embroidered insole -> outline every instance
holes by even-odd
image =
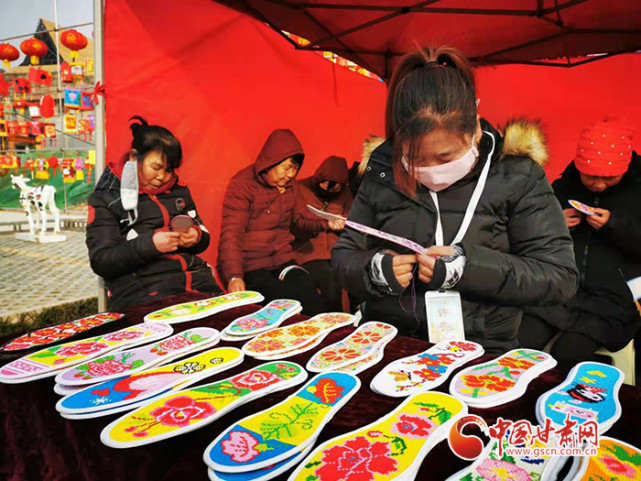
[[[223,333],[233,336],[238,336],[245,337],[249,335],[257,335],[261,333],[272,329],[278,326],[285,320],[302,311],[301,303],[295,300],[279,299],[270,302],[266,306],[254,313],[239,318],[230,323],[225,329]]]
[[[240,405],[273,392],[283,390],[304,382],[307,377],[306,371],[296,363],[283,361],[263,364],[249,370],[223,380],[189,389],[170,393],[156,399],[114,421],[102,430],[101,439],[105,445],[116,448],[126,448],[149,444],[186,433],[204,427]]]
[[[388,324],[377,322],[367,322],[358,327],[355,331],[345,338],[322,349],[312,356],[306,365],[306,369],[312,372],[321,372],[331,370],[337,370],[345,366],[353,363],[361,359],[372,356],[373,353],[393,339],[398,332],[396,328]]]
[[[111,409],[124,405],[133,405],[167,390],[179,384],[192,383],[221,371],[228,369],[242,362],[243,355],[238,349],[230,347],[219,347],[162,367],[112,380],[88,387],[83,390],[60,399],[56,405],[56,409],[61,413],[80,414]]]
[[[341,367],[335,370],[342,372],[346,372],[355,375],[359,374],[364,371],[372,367],[377,364],[383,359],[384,355],[384,346],[382,346],[373,352],[368,357],[362,358],[350,364]]]
[[[604,433],[621,417],[621,408],[618,397],[620,387],[624,380],[624,375],[619,369],[605,364],[593,362],[583,362],[578,364],[571,370],[563,383],[540,396],[536,410],[538,422],[545,425],[545,419],[549,418],[551,422],[558,426],[564,425],[566,417],[581,424],[587,421],[597,421],[600,435]]]
[[[302,388],[282,402],[268,409],[248,417],[234,424],[214,440],[207,448],[204,454],[205,463],[214,470],[225,472],[241,472],[261,469],[293,456],[312,443],[324,426],[334,415],[359,389],[360,381],[354,376],[344,373],[331,372],[317,375],[306,383]]]
[[[575,476],[572,481],[623,480],[637,480],[641,479],[641,450],[627,443],[613,438],[605,437],[600,437],[597,456],[587,457],[582,458],[581,463]]]
[[[246,355],[255,356],[272,356],[284,352],[289,351],[308,343],[316,338],[323,336],[333,330],[354,323],[354,316],[344,313],[326,313],[317,315],[307,320],[268,331],[247,342],[242,349]]]
[[[161,323],[152,326],[142,323],[111,333],[87,339],[75,341],[50,347],[8,363],[0,369],[0,382],[7,383],[16,383],[25,382],[55,375],[57,372],[101,356],[110,351],[142,344],[164,338],[173,333],[171,326]]]
[[[273,360],[284,359],[289,358],[308,351],[319,345],[323,342],[326,337],[326,333],[294,349],[279,353],[269,356],[255,356],[255,359],[260,360],[266,360],[264,361]]]
[[[424,392],[435,388],[444,383],[455,369],[468,362],[483,355],[484,351],[483,347],[479,344],[467,341],[442,341],[421,353],[396,360],[389,364],[375,376],[371,383],[371,389],[383,395],[394,397],[403,397],[420,392]]]
[[[288,480],[312,480],[319,481],[347,479],[387,480],[396,479],[410,479],[434,445],[447,437],[450,428],[459,418],[467,413],[467,408],[463,402],[447,394],[435,392],[417,394],[408,398],[393,411],[371,424],[325,442],[315,449],[290,476]]]
[[[183,303],[158,310],[146,315],[144,319],[145,322],[154,322],[158,321],[170,324],[192,321],[216,314],[235,307],[261,302],[265,299],[260,293],[252,291],[239,291],[241,292],[232,293],[207,299]]]
[[[27,351],[33,349],[41,349],[47,345],[67,339],[71,338],[89,330],[123,318],[124,314],[109,312],[105,312],[69,322],[47,327],[30,332],[13,339],[0,347],[0,352],[20,353],[22,351]]]
[[[185,331],[153,344],[133,349],[118,351],[112,354],[95,359],[69,369],[58,374],[54,380],[58,383],[65,386],[78,386],[102,382],[129,374],[133,374],[150,368],[180,356],[215,345],[219,338],[219,330],[205,327],[200,327]]]
[[[482,407],[491,407],[509,402],[523,395],[530,381],[542,373],[554,367],[557,363],[550,355],[540,351],[529,349],[515,349],[504,354],[496,359],[464,369],[455,375],[450,384],[450,393],[463,400],[471,406]]]

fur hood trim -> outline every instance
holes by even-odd
[[[530,158],[539,165],[544,165],[547,161],[549,156],[546,144],[546,138],[541,128],[539,121],[531,121],[523,119],[510,120],[504,127],[498,129],[503,134],[503,146],[502,159],[506,156],[524,156]]]

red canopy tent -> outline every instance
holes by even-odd
[[[303,46],[292,43],[299,50],[329,50],[346,57],[378,74],[381,78],[388,79],[399,56],[420,46],[453,44],[478,65],[489,64],[520,63],[568,66],[593,61],[595,57],[575,59],[580,56],[601,54],[609,56],[641,49],[641,3],[637,0],[475,0],[426,0],[415,3],[383,0],[218,0],[218,2],[244,12],[266,23],[279,32],[283,30],[297,34],[309,40],[311,44]]]

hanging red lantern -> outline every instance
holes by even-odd
[[[77,59],[79,54],[79,50],[83,49],[87,46],[88,42],[87,38],[81,33],[73,29],[63,31],[60,38],[63,45],[71,50],[71,59],[74,63]]]
[[[3,60],[3,68],[7,69],[11,66],[10,62],[19,59],[19,50],[12,45],[8,43],[0,43],[0,59]]]
[[[38,65],[40,58],[44,57],[48,53],[48,48],[45,43],[34,37],[21,42],[20,48],[25,55],[29,56],[32,65]]]

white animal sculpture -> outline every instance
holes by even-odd
[[[50,185],[46,185],[37,187],[31,187],[26,184],[31,180],[20,175],[11,177],[13,189],[20,190],[20,202],[26,213],[28,218],[30,234],[35,235],[36,230],[40,228],[41,234],[46,234],[47,224],[47,218],[46,209],[48,208],[54,216],[54,234],[60,234],[60,212],[55,203],[56,188]],[[40,217],[34,220],[32,209],[35,208]]]

